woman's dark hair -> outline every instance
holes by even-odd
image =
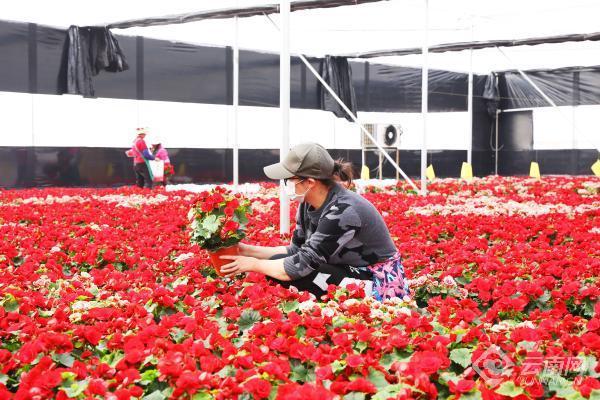
[[[353,167],[352,163],[340,158],[334,161],[333,177],[328,179],[321,179],[320,181],[327,186],[332,186],[338,182],[344,182],[347,186],[351,185],[354,177]]]

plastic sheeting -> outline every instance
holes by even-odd
[[[95,96],[128,99],[174,101],[215,104],[232,104],[232,52],[230,48],[201,46],[140,37],[118,36],[119,45],[128,58],[129,70],[116,74],[101,74],[91,77]],[[5,57],[0,65],[0,91],[58,94],[65,92],[66,76],[63,58],[68,49],[66,30],[31,24],[0,21],[0,50]],[[359,111],[386,112],[421,112],[421,69],[355,61],[349,63],[352,70],[352,85],[355,92],[356,106]],[[577,105],[600,104],[600,67],[581,67],[556,70],[525,71],[558,105]],[[279,56],[274,54],[243,50],[240,54],[240,105],[275,107],[279,106],[279,80],[272,78],[279,75]],[[429,108],[430,112],[467,111],[468,74],[447,71],[429,70]],[[515,71],[499,72],[500,109],[527,108],[547,105],[543,98]],[[291,105],[295,108],[320,109],[319,83],[296,56],[291,59]],[[486,114],[485,107],[476,108],[483,97],[485,76],[475,75],[474,112]],[[313,57],[308,59],[318,71],[322,59]]]
[[[483,92],[482,97],[486,105],[487,114],[491,117],[495,117],[500,101],[500,95],[498,83],[498,79],[496,75],[492,73],[486,77],[485,86]]]
[[[577,67],[552,70],[525,71],[526,75],[548,96],[559,106],[600,104],[600,67]],[[551,106],[547,102],[518,71],[506,71],[499,74],[500,80],[500,91],[502,99],[499,107],[504,110],[519,108],[546,107]]]
[[[357,110],[355,93],[352,78],[352,71],[347,59],[343,57],[326,56],[321,62],[320,73],[324,80],[333,90],[352,113],[356,115]],[[323,85],[319,84],[319,88],[320,106],[322,110],[330,111],[338,117],[345,118],[349,121],[354,121],[351,117],[340,105]]]
[[[96,96],[91,76],[96,76],[103,70],[111,72],[119,72],[127,70],[129,67],[117,40],[107,28],[71,26],[68,30],[68,50],[66,56],[67,79],[66,86],[66,93],[73,94],[80,94],[86,97]]]

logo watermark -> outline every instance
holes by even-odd
[[[517,378],[522,387],[539,383],[548,385],[561,383],[567,375],[585,376],[594,371],[597,361],[592,357],[587,357],[528,355],[519,366],[520,370]],[[498,346],[494,344],[472,362],[472,368],[489,386],[494,387],[498,385],[508,377],[512,376],[516,363]]]

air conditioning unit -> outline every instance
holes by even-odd
[[[400,147],[400,138],[403,133],[402,125],[396,124],[364,124],[366,130],[370,133],[380,146],[385,147],[397,148]],[[362,148],[375,148],[377,147],[369,137],[363,132],[362,135]]]

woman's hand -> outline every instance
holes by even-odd
[[[239,254],[243,256],[252,256],[252,254],[251,253],[254,246],[239,242],[238,244]]]
[[[222,266],[220,270],[223,275],[227,277],[232,277],[238,274],[246,272],[254,272],[258,261],[256,258],[244,256],[236,256],[234,255],[230,256],[224,255],[226,256],[220,256],[221,259],[232,260],[232,262]]]

